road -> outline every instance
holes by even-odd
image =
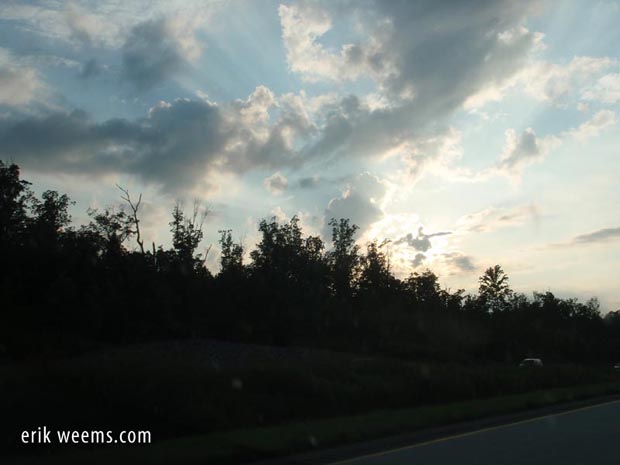
[[[574,410],[443,438],[333,463],[332,465],[514,465],[579,465],[620,464],[620,399],[607,403],[581,408]]]

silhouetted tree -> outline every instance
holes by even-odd
[[[201,254],[196,252],[203,238],[203,228],[207,213],[206,210],[202,210],[197,202],[195,202],[193,208],[191,216],[186,215],[179,203],[174,207],[170,224],[172,235],[172,243],[182,273],[186,274],[205,271],[204,264],[206,257]]]
[[[389,288],[392,280],[392,276],[389,270],[387,255],[381,249],[386,243],[380,245],[375,241],[368,243],[366,253],[361,259],[361,270],[358,282],[359,291],[366,292],[381,293]]]
[[[487,305],[489,311],[496,312],[505,309],[507,300],[512,293],[508,282],[509,280],[508,276],[503,270],[500,265],[496,265],[487,269],[479,279],[479,296],[483,303]]]
[[[82,232],[92,238],[92,240],[97,241],[101,253],[110,256],[118,256],[125,253],[123,244],[134,232],[132,225],[132,219],[127,215],[123,209],[117,209],[114,207],[105,207],[102,213],[97,209],[88,209],[88,215],[92,218],[87,226],[82,227]]]
[[[33,215],[30,226],[32,230],[31,237],[39,247],[45,247],[50,249],[56,247],[59,236],[63,229],[69,225],[71,220],[71,216],[68,211],[69,205],[73,204],[67,195],[63,194],[62,195],[55,191],[47,190],[42,195],[42,201],[37,199],[33,199],[31,208]]]
[[[431,309],[436,310],[439,306],[441,301],[440,294],[440,287],[437,275],[428,269],[421,273],[414,273],[410,275],[406,282],[406,287],[414,298],[415,305],[418,305],[426,309]]]
[[[332,218],[328,223],[332,228],[332,242],[333,246],[332,250],[328,253],[327,258],[331,269],[332,283],[334,294],[342,298],[349,298],[352,292],[353,284],[359,270],[360,259],[359,254],[359,246],[355,244],[355,234],[359,228],[355,225],[351,225],[348,219],[341,219],[337,220]]]
[[[135,202],[132,200],[128,189],[126,189],[117,184],[118,189],[122,192],[121,198],[125,201],[131,210],[131,214],[130,217],[133,223],[134,231],[136,237],[136,241],[139,247],[142,254],[145,254],[144,243],[141,233],[140,224],[140,220],[138,214],[142,199],[142,194],[139,194],[137,202]]]
[[[370,242],[362,254],[354,239],[358,228],[345,219],[331,220],[333,246],[327,253],[321,237],[304,235],[299,217],[280,223],[274,218],[259,222],[260,241],[250,253],[251,263],[243,263],[244,247],[234,242],[231,230],[220,231],[221,271],[213,278],[205,266],[205,256],[199,252],[206,214],[196,204],[188,216],[178,204],[171,214],[172,247],[154,246],[144,251],[138,215],[142,197],[134,203],[127,190],[120,188],[129,210],[117,207],[89,211],[90,223],[79,228],[71,228],[69,209],[72,203],[66,195],[47,190],[38,199],[20,175],[18,166],[0,163],[0,344],[14,357],[62,351],[74,352],[94,341],[125,343],[151,339],[202,336],[253,342],[328,347],[351,352],[374,353],[425,360],[513,362],[530,354],[554,361],[589,362],[603,360],[620,361],[620,310],[602,317],[598,300],[560,299],[550,292],[534,293],[532,298],[510,291],[508,276],[500,266],[490,267],[480,278],[478,296],[442,289],[435,274],[430,269],[399,280],[391,271],[387,243]],[[124,245],[135,236],[139,250]]]
[[[235,243],[232,238],[232,234],[231,230],[220,230],[220,242],[219,240],[221,251],[220,259],[221,269],[221,273],[240,273],[243,269],[243,247],[240,243]]]
[[[0,239],[4,244],[16,240],[23,235],[28,223],[28,212],[33,196],[29,188],[30,183],[20,179],[20,175],[19,166],[12,164],[7,166],[0,159]]]

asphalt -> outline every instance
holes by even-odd
[[[620,401],[614,402],[567,412],[495,427],[440,439],[338,462],[344,465],[393,465],[397,464],[436,465],[450,464],[471,465],[512,464],[543,465],[557,464],[565,465],[620,464]]]
[[[577,465],[620,464],[620,399],[617,395],[610,397],[561,405],[514,415],[498,417],[405,435],[341,447],[269,462],[274,465],[316,465],[320,464],[341,465],[475,465]]]

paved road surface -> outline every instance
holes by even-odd
[[[332,465],[509,465],[596,465],[601,464],[620,465],[620,400],[602,404],[478,431],[435,440],[411,446],[337,462]]]

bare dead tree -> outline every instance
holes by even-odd
[[[141,235],[140,226],[140,221],[138,215],[138,213],[142,198],[142,194],[140,194],[136,203],[133,202],[129,194],[129,190],[124,188],[117,184],[116,183],[117,188],[124,194],[121,197],[129,206],[132,212],[132,219],[135,226],[136,240],[140,248],[142,254],[145,254],[144,247],[144,242]]]
[[[208,208],[203,206],[199,200],[195,199],[193,205],[193,211],[192,216],[191,223],[194,227],[196,229],[202,232],[204,225],[204,223],[209,213],[210,213]]]
[[[208,207],[204,207],[198,199],[194,199],[192,217],[189,223],[198,231],[200,231],[200,235],[202,239],[202,233],[205,221],[210,211]],[[204,257],[202,261],[202,266],[205,267],[212,244],[210,244],[205,250]]]

